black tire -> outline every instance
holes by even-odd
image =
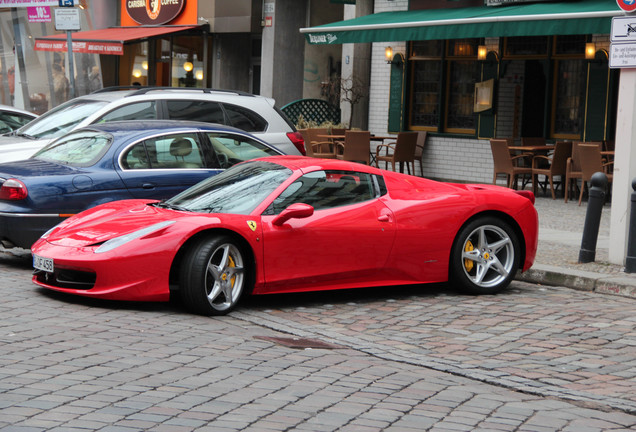
[[[449,281],[465,292],[472,294],[494,294],[506,288],[515,276],[519,266],[520,254],[520,243],[516,233],[509,224],[496,217],[485,216],[475,219],[462,228],[456,238],[452,248],[449,269]]]
[[[201,238],[191,245],[183,257],[180,274],[180,289],[182,301],[189,310],[195,313],[206,315],[225,315],[235,308],[243,293],[248,290],[248,283],[252,279],[249,274],[250,268],[246,260],[246,255],[240,246],[229,236],[222,235]]]

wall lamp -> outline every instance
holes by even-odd
[[[486,45],[479,45],[477,51],[477,57],[479,61],[483,61],[486,60],[488,51],[488,49]]]
[[[395,56],[399,58],[394,58],[393,50],[391,46],[387,46],[385,49],[385,57],[387,64],[393,64],[398,66],[402,65],[401,56]]]
[[[595,59],[596,53],[596,48],[595,43],[586,43],[585,48],[585,57],[587,60],[591,60]]]

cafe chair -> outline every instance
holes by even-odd
[[[602,172],[606,174],[608,181],[608,188],[613,180],[613,175],[608,173],[613,165],[613,162],[608,162],[604,163],[601,153],[601,147],[597,144],[580,143],[578,149],[582,173],[582,183],[579,198],[579,207],[581,204],[583,195],[586,184],[588,189],[592,175],[598,172]]]
[[[421,177],[424,177],[423,166],[423,157],[427,135],[427,131],[418,131],[417,134],[417,138],[414,159],[418,161],[420,167]],[[415,165],[413,162],[413,174],[415,174]]]
[[[379,162],[384,161],[386,170],[389,162],[391,162],[393,171],[395,171],[395,164],[400,162],[400,172],[403,173],[403,167],[406,163],[407,171],[411,175],[410,164],[414,165],[418,134],[417,132],[399,132],[395,143],[381,144],[376,147],[376,167],[379,167]],[[380,154],[383,149],[385,150],[385,155]]]
[[[553,200],[556,199],[554,182],[554,178],[559,176],[562,183],[565,180],[567,159],[571,156],[572,150],[572,142],[560,141],[562,142],[556,142],[554,152],[552,156],[540,155],[534,156],[532,162],[533,188],[534,194],[537,194],[538,175],[544,175],[549,183],[552,197]]]
[[[345,133],[344,143],[336,142],[337,150],[338,148],[336,158],[347,161],[359,162],[368,165],[370,164],[370,131],[353,131],[347,130]]]
[[[307,156],[319,158],[334,159],[336,158],[335,147],[332,142],[327,140],[324,138],[319,138],[318,135],[327,135],[329,131],[325,128],[309,128],[307,129],[300,129],[298,130],[303,137]]]
[[[564,189],[564,202],[567,203],[570,194],[573,190],[577,188],[578,180],[582,178],[582,174],[579,155],[579,146],[580,142],[574,142],[572,148],[572,152],[571,157],[568,158],[566,162],[566,171]]]
[[[494,167],[493,176],[493,184],[496,184],[498,176],[502,174],[506,175],[507,187],[516,189],[519,176],[525,177],[527,174],[532,180],[532,167],[529,155],[524,154],[512,156],[508,147],[508,141],[505,139],[490,139]],[[526,183],[522,181],[522,189]],[[526,164],[521,165],[522,161]]]

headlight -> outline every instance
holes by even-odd
[[[171,225],[175,223],[175,221],[164,221],[130,233],[125,235],[113,238],[105,242],[96,249],[94,253],[104,253],[110,251],[131,241],[142,237],[147,235],[151,233],[162,229]]]

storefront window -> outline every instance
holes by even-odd
[[[190,36],[179,36],[173,38],[172,80],[172,87],[203,87],[203,51],[200,37]]]
[[[428,130],[436,130],[439,123],[439,106],[441,67],[441,61],[432,60],[430,61],[419,61],[414,63],[413,74],[413,106],[411,112],[411,125],[421,127]]]
[[[585,68],[584,60],[559,60],[556,64],[555,91],[553,101],[554,101],[553,124],[553,136],[556,138],[567,138],[576,139],[580,138],[582,127],[582,113],[584,97],[585,83]]]
[[[449,67],[449,80],[448,103],[446,129],[450,132],[470,133],[475,131],[475,117],[473,113],[474,101],[474,92],[475,84],[478,80],[478,64],[474,61],[451,61]]]

